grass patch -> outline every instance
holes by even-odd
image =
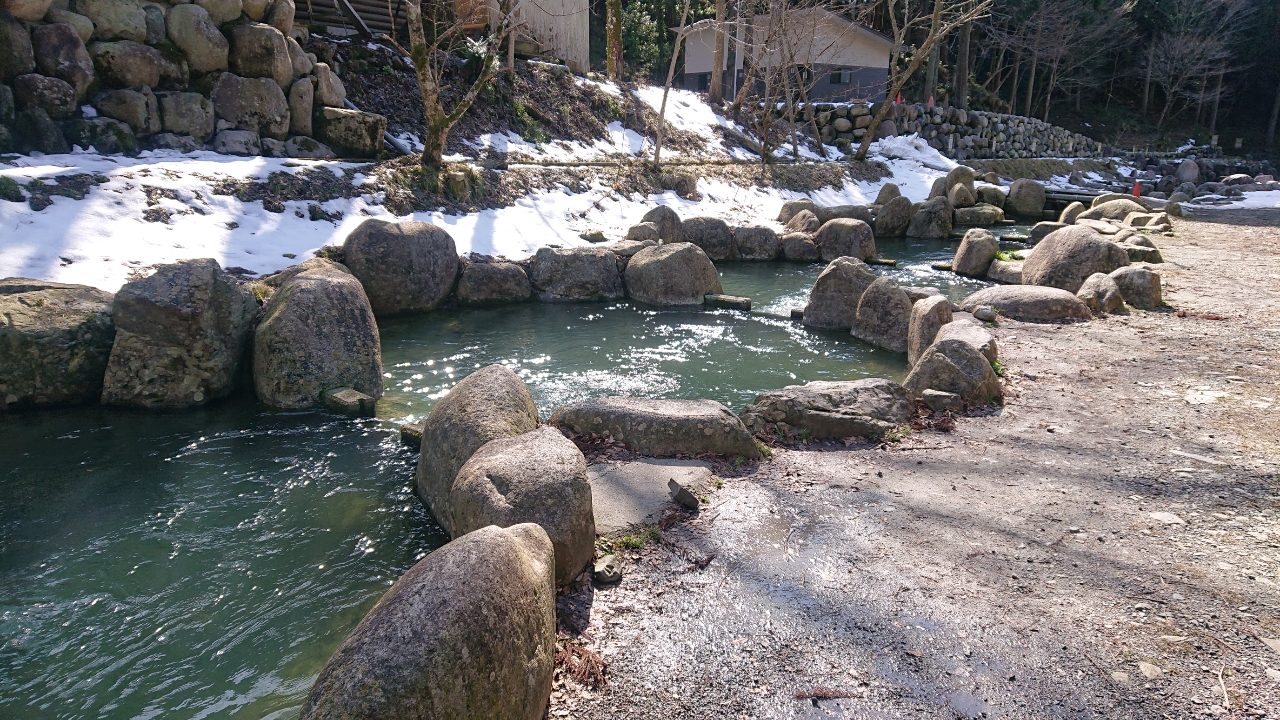
[[[880,439],[885,442],[896,443],[901,441],[910,435],[912,429],[907,425],[903,425],[886,432]]]
[[[637,550],[642,548],[651,543],[657,542],[661,540],[661,530],[656,526],[649,526],[635,533],[628,533],[614,540],[613,545],[614,551],[627,550]]]
[[[998,360],[991,362],[992,369],[998,377],[1005,377],[1007,372],[1006,367]]]
[[[773,450],[759,440],[755,440],[755,446],[762,456],[768,458],[773,456]]]
[[[1001,249],[996,251],[995,259],[1007,262],[1019,261],[1015,251]]]

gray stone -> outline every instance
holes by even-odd
[[[645,241],[631,240],[625,239],[608,244],[606,247],[613,252],[620,258],[628,258],[632,257],[643,249],[657,245],[655,241],[649,240]]]
[[[32,33],[32,42],[37,66],[41,74],[63,80],[73,87],[77,99],[84,98],[95,78],[93,61],[75,27],[65,23],[55,23],[35,28]]]
[[[624,277],[627,295],[638,302],[660,306],[701,305],[705,295],[722,293],[722,289],[717,270],[703,250],[691,242],[665,244],[644,249],[632,257],[625,270]]]
[[[185,3],[172,7],[167,16],[167,33],[170,40],[187,56],[191,69],[198,72],[214,72],[228,69],[229,42],[203,7],[195,4]]]
[[[309,137],[301,136],[296,136],[285,141],[285,153],[288,158],[327,159],[335,158],[336,154],[326,145]]]
[[[882,206],[876,216],[874,227],[874,236],[879,237],[899,237],[906,234],[915,213],[915,206],[907,197],[899,196],[891,199]]]
[[[280,31],[283,35],[288,36],[293,28],[296,10],[294,0],[273,0],[266,17],[266,22]]]
[[[0,10],[0,82],[10,82],[15,77],[33,72],[36,68],[31,36],[26,26],[7,12]]]
[[[1022,272],[1024,265],[1024,261],[1006,261],[997,259],[992,261],[985,274],[986,279],[999,283],[1013,285],[1022,284]]]
[[[229,70],[242,78],[271,78],[284,90],[288,90],[292,84],[294,75],[289,51],[283,34],[272,26],[261,23],[245,23],[234,26],[230,34]]]
[[[817,213],[817,205],[808,197],[784,202],[777,217],[778,223],[788,224],[795,215],[802,211],[806,210],[814,214],[815,218]]]
[[[991,306],[1008,318],[1029,322],[1048,322],[1073,319],[1088,319],[1092,316],[1088,307],[1071,292],[1057,288],[1031,285],[1004,285],[983,289],[965,298],[960,305],[961,310],[968,312],[982,305]]]
[[[1060,214],[1058,222],[1063,225],[1069,225],[1074,223],[1087,208],[1081,203],[1077,201],[1069,204]]]
[[[930,389],[926,389],[921,394],[920,400],[932,411],[936,413],[955,413],[963,410],[963,400],[958,394]]]
[[[537,251],[530,265],[529,274],[539,301],[597,301],[619,299],[625,295],[622,276],[618,269],[617,255],[602,246],[564,249],[543,247]]]
[[[95,42],[87,48],[96,68],[99,79],[109,87],[126,88],[140,86],[155,87],[159,85],[164,60],[162,54],[154,48],[132,41],[120,41],[116,42]]]
[[[210,94],[217,117],[231,123],[235,129],[252,131],[266,137],[282,140],[287,138],[290,125],[290,115],[287,101],[281,88],[274,80],[267,78],[243,78],[225,71],[213,82]]]
[[[74,11],[89,18],[95,26],[94,37],[100,41],[125,40],[143,44],[147,39],[146,15],[140,3],[135,0],[75,0]]]
[[[1004,209],[1007,199],[1006,193],[1002,188],[995,185],[984,185],[977,188],[976,193],[978,202],[988,204],[999,208]]]
[[[894,352],[906,353],[910,318],[913,304],[904,291],[889,277],[879,277],[868,287],[859,300],[851,332],[854,337]]]
[[[215,152],[228,155],[251,156],[257,156],[262,154],[261,141],[259,133],[249,130],[225,130],[218,133],[211,142],[211,149]]]
[[[409,312],[420,312],[433,309],[452,292],[460,268],[455,241],[446,231],[430,223],[414,221],[394,223],[368,218],[344,242],[344,263],[361,283],[376,317]]]
[[[926,349],[932,344],[939,330],[944,326],[952,322],[953,314],[950,300],[940,295],[933,295],[913,302],[909,322],[907,342],[907,356],[908,366],[913,366]]]
[[[101,393],[104,375],[115,333],[112,317],[113,294],[95,288],[22,278],[0,279],[0,411],[12,411],[29,408],[89,402],[95,402]]]
[[[703,250],[712,261],[738,259],[738,251],[732,231],[724,221],[718,218],[704,217],[694,217],[683,221],[682,226],[683,241],[694,244]],[[664,237],[664,242],[669,242]]]
[[[314,63],[313,70],[316,80],[316,100],[321,106],[343,108],[346,97],[345,87],[342,82],[326,63]]]
[[[506,262],[493,262],[485,263],[469,262],[464,266],[457,285],[456,293],[459,303],[471,305],[501,304],[528,301],[532,296],[532,286],[524,268],[516,263]]]
[[[1040,219],[1046,203],[1046,195],[1044,186],[1036,181],[1024,178],[1013,181],[1004,209],[1008,213],[1018,217],[1036,220]]]
[[[990,305],[978,305],[972,309],[971,314],[978,320],[982,322],[994,322],[998,316],[995,310]]]
[[[195,0],[195,4],[206,10],[213,22],[217,25],[222,25],[236,20],[242,14],[242,5],[241,0]]]
[[[1028,238],[1028,244],[1036,245],[1046,237],[1053,232],[1067,226],[1067,224],[1060,222],[1046,221],[1042,221],[1035,224],[1029,233]]]
[[[610,553],[598,559],[593,563],[592,574],[593,579],[598,583],[603,584],[610,584],[618,582],[622,579],[622,571],[621,562],[615,554]]]
[[[1095,314],[1105,314],[1114,312],[1123,307],[1123,297],[1116,282],[1110,275],[1102,273],[1095,273],[1087,278],[1075,295]]]
[[[326,391],[321,396],[321,404],[329,411],[353,417],[372,417],[376,415],[376,399],[370,396],[350,388],[340,388]]]
[[[780,237],[779,242],[783,259],[798,262],[813,262],[819,260],[819,253],[810,235],[805,233],[789,232]]]
[[[1110,277],[1114,280],[1124,301],[1130,306],[1148,311],[1162,306],[1161,275],[1143,266],[1132,266],[1120,268],[1110,273]]]
[[[491,440],[513,437],[535,430],[539,424],[538,412],[528,388],[510,369],[500,365],[490,365],[476,371],[459,382],[434,406],[424,423],[420,455],[416,473],[416,492],[434,516],[443,523],[449,516],[449,497],[458,472],[477,450]]]
[[[983,226],[997,225],[1005,220],[1003,210],[993,205],[985,203],[980,203],[971,207],[959,208],[954,211],[954,225]]]
[[[97,108],[102,115],[124,122],[129,125],[136,135],[140,137],[157,133],[163,129],[160,103],[149,87],[141,86],[137,88],[113,91],[98,99]]]
[[[778,233],[771,228],[760,226],[749,226],[747,227],[737,227],[733,229],[734,238],[741,260],[769,261],[777,259],[781,250]]]
[[[968,343],[957,339],[940,339],[927,348],[912,369],[903,384],[913,397],[921,400],[926,389],[956,394],[964,403],[971,405],[983,405],[1002,396],[1002,389],[998,378],[988,360]]]
[[[198,93],[188,92],[169,92],[157,94],[162,119],[163,129],[176,135],[188,135],[201,142],[207,141],[214,133],[216,117],[215,110],[212,102]]]
[[[891,201],[901,196],[900,190],[896,184],[892,183],[885,183],[878,192],[875,204],[882,207]]]
[[[1097,272],[1107,273],[1129,264],[1128,255],[1124,250],[1091,228],[1083,225],[1072,225],[1054,231],[1038,244],[1023,265],[1023,283],[1027,285],[1040,285],[1059,288],[1074,294],[1087,277]]]
[[[991,363],[996,363],[999,358],[997,342],[992,334],[984,327],[974,320],[962,319],[954,319],[953,321],[942,326],[934,338],[934,343],[943,340],[957,340],[968,344],[981,354]]]
[[[657,224],[653,222],[642,222],[628,229],[625,238],[627,240],[645,242],[651,242],[656,245],[661,239],[659,228]]]
[[[603,536],[610,536],[641,526],[658,522],[669,507],[669,484],[673,479],[685,486],[707,487],[711,484],[712,476],[709,465],[701,461],[673,459],[640,458],[632,461],[589,465],[588,473],[592,489],[592,500],[596,531]]]
[[[856,317],[859,302],[866,289],[878,278],[867,265],[857,258],[845,257],[832,260],[815,281],[803,314],[803,324],[812,327],[837,330],[851,330]]]
[[[911,300],[913,304],[927,298],[942,295],[941,291],[938,288],[929,286],[918,287],[914,286],[902,286],[903,291],[907,293],[908,298]]]
[[[820,227],[814,238],[814,242],[818,249],[821,259],[827,262],[843,257],[853,257],[863,260],[876,258],[876,249],[873,229],[865,221],[855,219],[837,218],[827,222]]]
[[[132,130],[127,124],[111,118],[99,117],[86,119],[77,119],[63,123],[64,134],[67,141],[86,150],[92,147],[95,152],[102,154],[122,153],[131,155],[137,152],[138,144]]]
[[[1132,213],[1146,213],[1147,209],[1142,205],[1130,199],[1117,199],[1096,205],[1076,216],[1076,222],[1083,220],[1108,220],[1122,222]]]
[[[979,228],[972,228],[966,232],[957,250],[952,263],[953,271],[958,274],[973,277],[984,277],[987,271],[999,250],[999,244],[994,234],[987,230]]]
[[[272,406],[287,409],[299,409],[314,406],[324,390],[347,386],[375,398],[381,397],[383,390],[379,334],[372,310],[359,281],[341,265],[317,259],[304,263],[307,267],[284,281],[267,304],[254,334],[253,355],[254,384],[259,399]]]
[[[294,78],[300,78],[308,76],[312,71],[313,67],[313,63],[296,40],[286,35],[286,42]]]
[[[146,22],[146,45],[157,45],[168,41],[165,14],[166,10],[161,9],[160,5],[153,3],[147,3],[143,5]]]
[[[740,414],[745,424],[755,432],[764,432],[769,424],[783,423],[816,439],[880,436],[907,422],[912,412],[910,398],[901,386],[884,379],[872,378],[854,381],[817,381],[760,393]]]
[[[841,205],[828,207],[820,206],[814,211],[821,225],[836,219],[847,219],[858,220],[870,224],[874,221],[874,217],[869,207],[864,205]]]
[[[803,233],[813,233],[820,227],[821,223],[814,212],[806,209],[803,209],[794,214],[785,225],[786,230],[790,232]]]
[[[1179,183],[1198,183],[1200,179],[1200,169],[1198,164],[1192,159],[1185,159],[1179,165],[1175,173],[1175,177]]]
[[[69,153],[71,149],[61,130],[42,108],[32,108],[16,113],[13,125],[13,134],[19,148],[26,152],[36,151],[48,154],[60,154]]]
[[[331,107],[322,107],[314,117],[318,121],[317,136],[345,157],[356,157],[369,158],[376,157],[381,149],[387,121],[384,116],[372,113]]]
[[[545,714],[553,680],[556,631],[553,545],[545,530],[529,522],[508,528],[486,527],[467,534],[430,553],[403,575],[366,615],[324,666],[303,705],[299,720],[409,720],[417,718],[492,718],[496,720],[537,720]]]
[[[479,448],[458,471],[448,497],[448,509],[441,525],[455,538],[491,525],[506,527],[528,522],[541,526],[550,537],[554,550],[556,583],[565,586],[577,578],[594,554],[595,527],[586,461],[580,450],[556,428],[544,427],[516,436],[491,440]]]
[[[23,110],[37,108],[42,109],[51,119],[65,119],[74,114],[77,108],[77,95],[73,86],[62,80],[37,74],[26,74],[14,79],[14,92],[18,107]]]
[[[682,483],[673,478],[668,481],[668,486],[672,501],[688,510],[693,511],[698,510],[700,503],[698,493],[701,489],[694,486]]]
[[[944,238],[949,235],[953,224],[953,210],[945,197],[935,197],[924,203],[913,215],[907,230],[907,236],[923,238]]]
[[[947,199],[954,209],[973,207],[977,202],[974,194],[967,185],[958,184],[950,188],[947,194]]]
[[[44,17],[52,3],[52,0],[6,0],[1,7],[19,20],[31,22],[37,21]]]
[[[553,413],[550,422],[579,434],[598,433],[622,442],[639,454],[653,456],[697,455],[703,453],[758,459],[759,452],[749,431],[731,411],[720,403],[709,400],[674,400],[625,397],[605,397],[588,399],[557,408]]]

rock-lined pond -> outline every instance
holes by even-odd
[[[845,333],[809,331],[786,318],[791,308],[802,306],[822,264],[721,264],[724,292],[753,298],[755,312],[650,309],[624,302],[589,304],[532,303],[488,309],[454,309],[380,323],[387,395],[379,403],[379,419],[351,420],[317,412],[273,412],[244,395],[206,408],[175,413],[146,413],[91,406],[0,417],[0,585],[0,715],[26,718],[291,717],[332,651],[397,576],[445,539],[411,491],[416,456],[401,447],[391,419],[425,415],[444,390],[479,366],[500,362],[512,366],[529,385],[545,419],[551,408],[586,396],[620,394],[715,399],[738,410],[762,390],[809,381],[880,376],[900,380],[907,370],[902,356],[858,342]],[[876,268],[904,285],[932,285],[956,300],[987,284],[931,270],[930,263],[951,261],[954,241],[880,241],[880,255],[898,260],[898,268]]]

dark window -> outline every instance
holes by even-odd
[[[697,76],[697,90],[701,92],[706,92],[709,88],[711,73],[699,73]]]
[[[851,69],[847,68],[837,68],[832,70],[830,77],[830,84],[835,85],[848,85],[852,83],[852,79],[853,73]]]

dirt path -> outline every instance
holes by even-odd
[[[1280,638],[1280,363],[1280,211],[1220,211],[1206,218],[1177,222],[1177,237],[1163,239],[1165,296],[1172,309],[1058,327],[1007,322],[997,330],[1010,398],[1001,412],[961,420],[953,432],[921,431],[890,447],[787,449],[714,492],[701,516],[664,531],[662,542],[627,554],[621,585],[582,592],[592,611],[582,639],[608,662],[608,687],[595,693],[566,680],[557,685],[550,716],[595,718],[802,717],[1180,718],[1213,715],[1280,716],[1280,643],[1273,651],[1260,638]]]

